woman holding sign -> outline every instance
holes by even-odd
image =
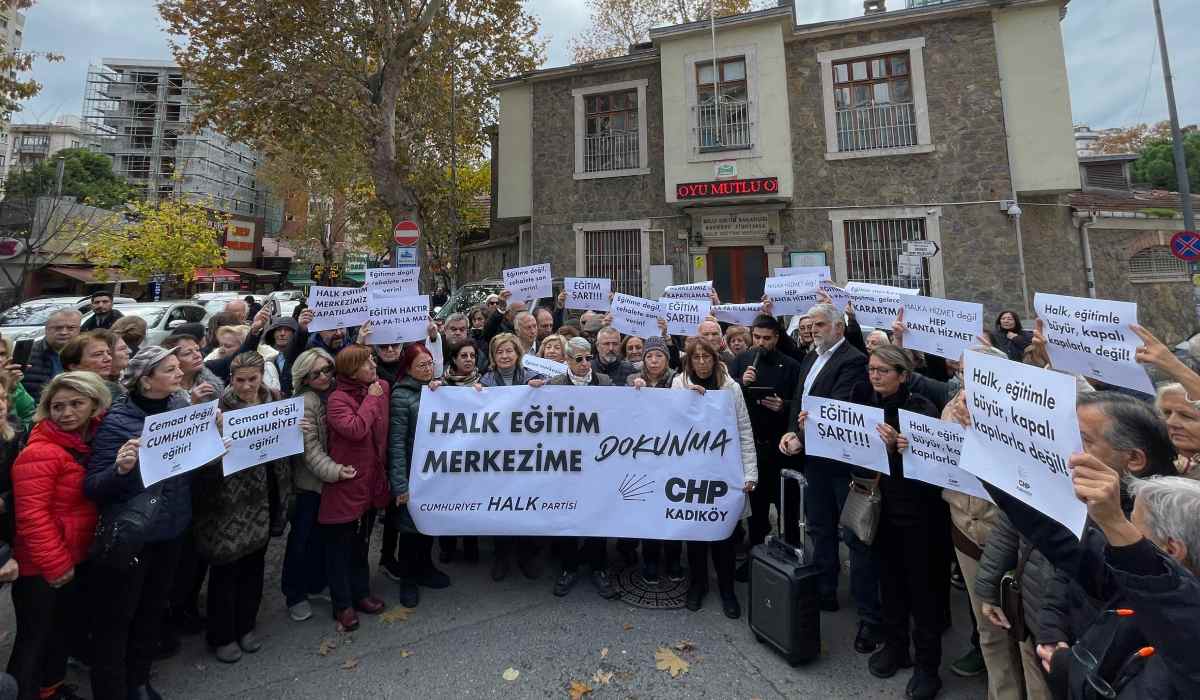
[[[693,390],[702,394],[707,391],[726,390],[731,394],[737,419],[744,477],[743,490],[748,494],[754,490],[758,478],[756,454],[752,428],[741,388],[730,378],[715,346],[698,338],[688,338],[682,360],[683,367],[672,383],[672,388]],[[710,551],[716,573],[724,614],[731,619],[738,619],[742,612],[734,591],[735,547],[732,535],[725,540],[714,542],[688,541],[687,556],[691,579],[685,606],[692,611],[700,610],[709,585],[708,562]],[[749,500],[741,517],[749,517]]]
[[[472,339],[468,338],[460,341],[448,341],[446,348],[443,381],[448,386],[473,386],[481,380],[477,362],[477,348]],[[439,562],[446,563],[453,561],[457,549],[459,537],[453,536],[441,536],[439,540]],[[475,563],[479,561],[478,536],[463,536],[462,541],[463,555],[466,562]],[[543,340],[542,350],[545,351],[552,346],[551,339],[558,337],[552,335]]]

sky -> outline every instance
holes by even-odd
[[[1150,0],[1072,0],[1062,27],[1067,60],[1074,120],[1097,129],[1161,121],[1168,117]],[[27,13],[23,50],[62,53],[66,60],[57,64],[37,63],[32,75],[45,86],[41,95],[27,102],[14,122],[48,122],[62,115],[81,114],[88,65],[103,57],[170,59],[167,40],[152,0],[39,0]],[[1161,0],[1181,122],[1187,124],[1200,123],[1200,82],[1194,75],[1200,67],[1200,42],[1194,42],[1194,30],[1200,26],[1200,3],[1196,0]],[[568,39],[587,27],[586,0],[525,0],[529,10],[541,20],[543,38],[549,41],[548,67],[569,64]],[[803,23],[852,17],[862,12],[862,0],[797,0],[797,22]],[[901,6],[904,0],[888,0],[893,8]]]

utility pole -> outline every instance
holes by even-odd
[[[1159,0],[1153,0],[1153,6],[1156,22],[1172,135],[1175,166],[1184,219],[1184,229],[1194,232],[1195,226],[1183,137],[1180,126],[1176,104],[1161,8]]]
[[[65,159],[60,156],[57,158],[56,169],[56,185],[55,194],[56,198],[61,198],[65,169]]]

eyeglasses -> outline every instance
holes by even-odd
[[[332,376],[334,372],[334,367],[327,365],[319,369],[314,370],[308,374],[308,378],[312,379],[323,376]]]
[[[493,306],[498,305],[498,301],[487,301],[486,304],[490,306]]]
[[[388,344],[381,344],[377,346],[380,350],[398,349],[402,349],[403,345],[402,343],[392,343]]]
[[[577,356],[571,358],[573,362],[579,363],[586,362],[590,362],[594,359],[592,355],[583,355],[581,356]]]

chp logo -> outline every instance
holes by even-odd
[[[691,504],[711,505],[730,491],[727,482],[716,480],[706,480],[684,479],[676,477],[668,480],[665,485],[665,494],[668,500],[675,503],[685,502]]]

